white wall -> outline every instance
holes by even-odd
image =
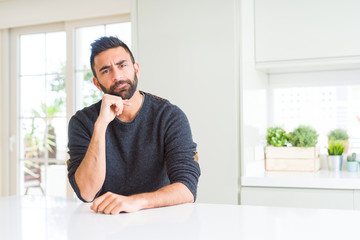
[[[100,0],[102,1],[94,0],[7,0],[9,1],[0,2],[0,28],[7,28],[39,24],[75,20],[97,17],[116,15],[122,14],[130,12],[131,0]]]
[[[263,160],[263,144],[262,139],[265,139],[266,129],[268,121],[268,96],[267,92],[268,84],[268,75],[256,70],[255,65],[255,58],[254,54],[255,50],[254,29],[254,0],[242,0],[241,3],[241,49],[240,53],[241,65],[241,116],[242,120],[241,143],[242,175],[246,175],[246,167],[248,163],[252,163],[257,160]]]
[[[239,8],[238,1],[209,0],[184,0],[180,1],[172,0],[137,0],[134,7],[137,44],[137,55],[140,66],[140,74],[139,83],[141,89],[168,99],[173,103],[179,106],[188,116],[191,126],[194,140],[198,145],[202,175],[200,179],[198,193],[198,202],[227,203],[238,204],[239,154],[239,60],[238,19]]]
[[[9,31],[7,30],[0,30],[0,114],[0,176],[0,196],[5,196],[9,194],[9,164],[10,164],[8,151],[9,147],[8,139],[9,133],[9,93],[9,72],[5,70],[8,69],[9,63],[9,49],[8,45]]]

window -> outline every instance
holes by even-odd
[[[349,136],[349,152],[360,152],[360,109],[358,108],[360,101],[360,83],[358,79],[360,75],[360,71],[354,70],[344,70],[340,71],[331,71],[300,73],[282,74],[275,74],[270,76],[271,94],[269,105],[271,112],[270,117],[272,118],[270,126],[282,126],[288,133],[300,125],[310,125],[319,133],[318,146],[322,147],[322,153],[326,155],[328,142],[327,136],[330,131],[339,128],[346,130]]]
[[[128,15],[119,17],[99,19],[88,21],[82,21],[14,29],[11,32],[11,42],[16,44],[12,45],[11,56],[11,74],[12,104],[11,108],[17,110],[12,112],[11,121],[13,125],[11,132],[12,138],[17,140],[16,148],[11,154],[11,161],[17,164],[11,168],[12,183],[13,194],[22,194],[60,196],[73,195],[72,191],[67,184],[67,175],[66,162],[68,158],[67,149],[67,125],[70,118],[76,111],[101,99],[101,92],[92,83],[92,75],[89,62],[90,54],[90,43],[101,36],[108,35],[117,36],[131,47],[131,26]]]
[[[52,195],[65,195],[65,169],[64,161],[66,158],[66,143],[67,139],[66,132],[66,100],[65,87],[66,37],[65,32],[53,32],[21,35],[19,49],[20,56],[19,77],[19,94],[20,110],[19,114],[20,134],[20,155],[20,188],[25,194],[38,193]]]

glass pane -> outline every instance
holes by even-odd
[[[65,84],[65,75],[61,74],[56,74],[54,75],[48,75],[46,79],[47,79],[47,84],[46,105],[46,116],[52,117],[57,116],[66,116],[65,108],[66,102],[65,104],[66,99]]]
[[[20,184],[24,194],[41,195],[66,196],[66,169],[65,165],[66,155],[67,134],[65,78],[66,48],[66,39],[65,32],[50,33],[30,35],[26,35],[22,36],[20,49],[25,49],[20,56],[20,61],[24,67],[24,69],[20,67],[22,75],[32,73],[32,76],[27,76],[21,75],[19,80],[20,86],[20,142],[19,146],[20,162]],[[39,50],[34,49],[34,42],[39,43],[41,35],[42,43],[42,53],[38,54]],[[25,63],[29,64],[35,62],[34,66],[27,66]],[[38,63],[42,63],[42,68],[37,67]],[[51,171],[54,169],[60,169],[60,175],[58,174],[59,170]],[[64,160],[59,163],[57,159]]]
[[[281,126],[287,131],[291,131],[300,125],[309,125],[316,129],[319,134],[318,145],[324,147],[328,145],[327,136],[330,131],[334,129],[339,128],[346,130],[348,134],[351,147],[349,151],[360,151],[360,110],[359,106],[360,102],[360,86],[330,86],[326,87],[311,87],[289,88],[278,88],[274,90],[274,122],[276,126]]]
[[[77,97],[78,109],[81,109],[86,106],[90,106],[90,105],[99,101],[102,97],[102,93],[93,83],[93,76],[90,70],[85,72],[80,72],[76,73],[76,79],[79,83],[80,92],[79,90],[77,93]]]
[[[45,121],[39,118],[33,118],[29,119],[21,119],[20,124],[20,159],[29,159],[44,158],[44,145]]]
[[[63,160],[64,162],[68,159],[66,159],[67,155],[66,156],[67,150],[67,123],[66,118],[49,118],[48,121],[48,138],[47,143],[48,153],[48,157],[51,159]]]
[[[45,114],[43,109],[43,105],[45,102],[45,76],[29,76],[25,77],[20,77],[20,117],[40,116],[45,117]]]
[[[51,164],[47,166],[46,185],[46,195],[49,196],[59,196],[61,197],[66,196],[66,190],[67,174],[67,170],[65,165],[64,164],[60,165],[55,164]]]
[[[80,28],[76,30],[76,70],[79,70],[90,69],[90,51],[91,47],[90,44],[95,40],[99,38],[105,34],[104,26],[103,25],[99,25],[99,26],[88,27],[84,28]]]
[[[66,36],[65,32],[55,32],[53,33],[47,33],[46,36],[46,73],[64,73],[65,71],[66,53]]]
[[[45,67],[45,34],[31,34],[29,35],[22,35],[20,38],[20,75],[29,75],[40,74],[44,73]]]
[[[124,23],[110,24],[106,25],[106,35],[109,36],[116,36],[121,40],[131,49],[131,24],[130,22],[126,22]]]
[[[31,159],[27,159],[23,161],[20,168],[21,178],[20,184],[22,190],[23,188],[23,194],[36,195],[44,195],[45,193],[44,188],[45,190],[45,168],[44,163],[36,162],[31,160]]]

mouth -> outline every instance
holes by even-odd
[[[111,88],[112,90],[121,89],[125,87],[128,83],[124,81],[119,81],[115,83]]]
[[[124,87],[126,87],[124,86],[128,83],[119,83],[121,84],[117,84],[113,87],[116,89],[120,89]]]

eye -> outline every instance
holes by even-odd
[[[120,67],[123,68],[127,65],[124,64],[121,64]]]
[[[107,69],[105,70],[104,71],[103,69],[102,74],[105,74],[109,72],[109,70]]]

